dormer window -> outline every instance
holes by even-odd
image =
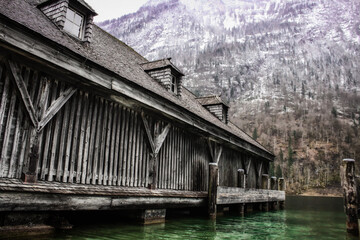
[[[83,0],[41,0],[42,4],[37,5],[40,10],[62,30],[71,35],[86,43],[90,43],[92,38],[93,17],[97,15],[95,11]]]
[[[172,75],[171,87],[171,91],[175,93],[176,94],[177,94],[178,86],[176,77]]]
[[[64,22],[64,30],[74,36],[78,38],[82,38],[83,27],[84,19],[83,15],[70,8],[67,9],[65,24]]]
[[[172,64],[171,59],[172,58],[165,58],[167,59],[163,59],[151,62],[148,62],[141,64],[141,66],[145,72],[149,74],[152,78],[156,80],[168,91],[173,93],[177,96],[179,97],[181,96],[182,88],[182,78],[184,75],[176,66]]]

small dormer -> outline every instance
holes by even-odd
[[[205,97],[200,97],[196,99],[201,103],[201,105],[204,107],[210,112],[223,122],[226,124],[228,123],[228,112],[229,106],[218,96],[207,96]]]
[[[149,74],[152,78],[156,80],[166,89],[171,92],[172,92],[178,96],[181,96],[182,86],[182,78],[184,75],[177,67],[172,64],[171,59],[172,58],[165,58],[167,59],[163,59],[142,64],[141,65],[141,66],[145,72]]]
[[[97,15],[95,11],[83,0],[49,0],[47,1],[42,1],[42,3],[38,5],[39,9],[51,20],[62,30],[74,37],[84,42],[90,43],[92,38],[93,18]]]

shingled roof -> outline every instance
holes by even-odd
[[[20,24],[24,27],[45,38],[54,45],[71,51],[91,62],[109,70],[121,77],[126,79],[156,94],[160,98],[164,98],[194,114],[211,124],[216,126],[244,140],[262,150],[272,155],[273,154],[256,141],[250,137],[232,123],[226,124],[222,122],[214,116],[200,104],[192,93],[184,88],[181,99],[169,92],[145,72],[142,66],[150,62],[127,45],[105,31],[94,25],[93,30],[92,44],[86,45],[70,36],[66,32],[62,31],[39,10],[36,6],[42,0],[2,0],[0,3],[0,15]]]
[[[205,105],[211,105],[222,104],[228,107],[229,107],[227,103],[226,103],[221,99],[222,98],[216,95],[212,96],[208,96],[195,98],[204,106]]]

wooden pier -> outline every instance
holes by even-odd
[[[197,98],[182,85],[182,73],[168,58],[150,62],[130,48],[92,23],[95,11],[82,0],[35,1],[12,0],[0,3],[0,226],[12,213],[78,211],[140,209],[144,223],[154,223],[164,219],[168,208],[206,208],[210,218],[216,218],[217,207],[230,206],[245,209],[245,205],[262,204],[262,209],[267,210],[285,206],[285,180],[269,176],[269,165],[275,156],[232,123],[228,116],[228,105],[216,96]],[[83,35],[73,36],[64,29],[65,14],[68,8],[78,11],[83,17]]]

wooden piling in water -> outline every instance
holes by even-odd
[[[279,178],[278,181],[278,190],[283,191],[287,190],[286,189],[286,184],[284,178]],[[280,202],[279,203],[279,208],[283,210],[285,207],[285,203],[286,202],[282,201]]]
[[[344,209],[347,216],[346,220],[347,232],[354,235],[359,236],[358,217],[357,211],[358,203],[356,186],[355,177],[355,159],[344,159],[341,166],[340,170],[341,184],[343,188],[344,200]]]
[[[272,190],[276,190],[278,189],[277,182],[277,177],[273,176],[270,179],[270,189]],[[274,202],[271,202],[269,206],[270,210],[277,210],[278,204],[275,200]]]
[[[217,210],[216,207],[217,188],[218,170],[218,164],[216,163],[209,163],[209,176],[208,195],[208,210],[209,218],[212,219],[216,219]]]
[[[269,175],[267,174],[263,174],[262,177],[262,189],[269,189]],[[262,211],[269,211],[269,203],[267,202],[261,204]]]

